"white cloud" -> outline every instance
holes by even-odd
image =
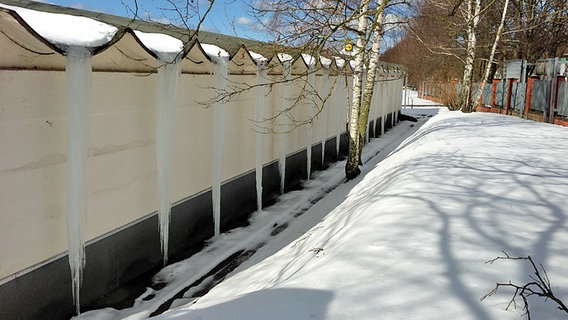
[[[245,17],[239,17],[238,19],[237,17],[236,23],[239,25],[250,25],[254,22],[249,18]]]

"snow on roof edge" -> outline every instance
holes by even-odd
[[[136,30],[133,30],[134,34],[143,44],[147,48],[153,52],[157,55],[159,60],[167,62],[172,62],[177,59],[183,55],[184,45],[182,41],[178,39],[168,35],[160,33],[149,33]]]
[[[312,68],[316,66],[317,60],[315,57],[311,55],[306,53],[303,53],[301,54],[302,58],[306,64],[309,68]]]
[[[0,3],[0,8],[13,16],[27,31],[59,53],[64,54],[82,52],[82,47],[87,48],[91,55],[99,54],[119,41],[126,33],[130,32],[139,41],[141,48],[157,59],[166,60],[185,58],[190,48],[197,43],[204,54],[213,62],[217,59],[231,60],[232,56],[225,48],[212,44],[200,43],[198,39],[194,39],[191,45],[185,44],[176,37],[166,33],[139,31],[115,22],[107,22],[104,18],[100,22],[98,16],[92,17],[85,15],[36,10],[36,7],[21,7]],[[271,60],[241,44],[251,57],[253,62],[258,66]],[[303,61],[308,68],[313,67],[318,64],[318,59],[310,54],[302,53],[301,56]],[[335,61],[335,67],[341,67],[338,58],[331,59],[324,57],[320,57],[319,63],[325,68],[331,67]],[[298,59],[287,53],[276,53],[278,62],[283,65]],[[46,28],[43,27],[51,22],[55,22]],[[64,11],[64,7],[53,5]],[[76,24],[82,26],[77,29]],[[151,40],[159,39],[155,43]],[[104,17],[106,14],[98,14]],[[87,34],[87,39],[83,36]]]
[[[291,62],[293,60],[293,56],[289,54],[285,53],[277,53],[277,56],[280,61],[280,62],[284,63],[287,62]]]
[[[102,47],[112,42],[112,41],[119,32],[117,27],[86,17],[69,15],[58,13],[51,13],[13,6],[0,3],[0,7],[16,13],[23,21],[29,27],[38,35],[61,50],[66,52],[71,51],[77,51],[71,48],[85,47],[92,52],[97,48]]]
[[[212,44],[200,43],[200,45],[206,55],[214,62],[225,61],[225,62],[229,60],[230,56],[230,55],[227,51],[220,47],[216,45]]]
[[[258,67],[265,67],[268,63],[269,59],[262,55],[263,54],[257,53],[247,49],[248,52],[251,57],[255,63]]]

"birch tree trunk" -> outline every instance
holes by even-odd
[[[479,103],[479,101],[483,91],[483,86],[488,80],[491,69],[491,66],[494,60],[495,53],[500,40],[500,38],[504,28],[504,24],[508,9],[509,0],[505,0],[502,14],[500,24],[496,33],[495,38],[490,54],[489,60],[485,70],[483,78],[480,83],[480,87],[473,101],[474,109]]]
[[[465,112],[471,112],[471,87],[475,57],[475,49],[477,42],[476,33],[480,18],[481,4],[481,0],[467,0],[467,9],[466,13],[467,21],[467,39],[466,48],[467,52],[462,84],[461,99],[463,102],[461,110]]]
[[[348,128],[349,142],[348,156],[345,168],[346,179],[350,180],[358,176],[361,172],[359,168],[360,152],[360,146],[363,142],[359,133],[359,128],[363,83],[363,74],[366,37],[368,25],[367,16],[369,4],[370,0],[362,0],[360,8],[360,16],[358,20],[358,34],[357,36],[355,64],[353,75],[353,94],[352,105]]]
[[[373,37],[373,41],[366,78],[364,91],[359,118],[359,134],[363,141],[366,141],[365,136],[367,132],[368,119],[373,95],[375,87],[376,76],[379,64],[380,49],[383,30],[384,16],[384,8],[389,0],[379,0],[377,10],[374,18],[372,27]],[[359,157],[361,157],[362,148],[364,143],[360,143]]]

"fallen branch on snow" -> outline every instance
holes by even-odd
[[[527,260],[532,266],[534,274],[529,277],[534,280],[523,285],[514,284],[509,281],[508,283],[497,283],[495,288],[479,299],[482,301],[498,292],[500,287],[511,287],[515,289],[514,293],[506,308],[507,311],[512,305],[515,309],[517,305],[516,300],[519,295],[523,302],[523,309],[529,320],[531,319],[529,306],[528,297],[533,296],[544,298],[546,300],[550,299],[556,303],[558,309],[568,313],[568,309],[561,299],[556,297],[553,292],[550,284],[550,280],[542,264],[539,264],[540,271],[530,256],[524,257],[512,257],[503,251],[505,257],[501,256],[486,262],[491,264],[499,260]]]

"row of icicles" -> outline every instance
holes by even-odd
[[[92,80],[91,55],[88,50],[75,50],[68,51],[66,64],[68,109],[68,152],[67,187],[68,197],[67,208],[68,240],[69,248],[68,253],[72,279],[73,298],[77,313],[80,314],[80,289],[82,282],[83,270],[86,262],[83,233],[86,210],[86,167],[88,151],[88,138],[89,118],[92,102],[91,90]],[[167,265],[169,230],[171,207],[170,184],[174,115],[177,83],[180,72],[179,63],[166,63],[160,60],[157,74],[156,127],[156,155],[159,231],[164,265]],[[224,145],[225,111],[223,101],[214,104],[213,145],[212,198],[214,228],[214,236],[218,237],[220,233],[222,164]],[[262,210],[263,133],[257,130],[256,135],[256,161],[255,165],[257,204],[258,211]],[[255,113],[256,121],[262,120],[267,116],[263,113],[267,91],[263,84],[266,79],[266,71],[258,66]],[[212,57],[214,64],[215,87],[221,92],[226,88],[228,59],[224,57]],[[285,183],[287,147],[287,134],[279,134],[278,138],[280,183],[280,191],[284,193]],[[284,85],[282,102],[280,112],[285,111],[290,103],[291,85],[291,68],[290,61],[286,61],[284,71]],[[312,127],[309,125],[307,143],[307,179],[310,178],[311,167]],[[322,164],[325,151],[325,141],[327,133],[327,110],[324,115],[325,130],[322,142]],[[283,116],[278,125],[287,127],[286,120]],[[339,152],[339,129],[336,139],[337,154]],[[308,81],[315,82],[314,73],[310,74]],[[340,117],[336,117],[338,130],[341,125]],[[338,115],[342,104],[336,103]],[[345,101],[343,96],[339,101]]]

